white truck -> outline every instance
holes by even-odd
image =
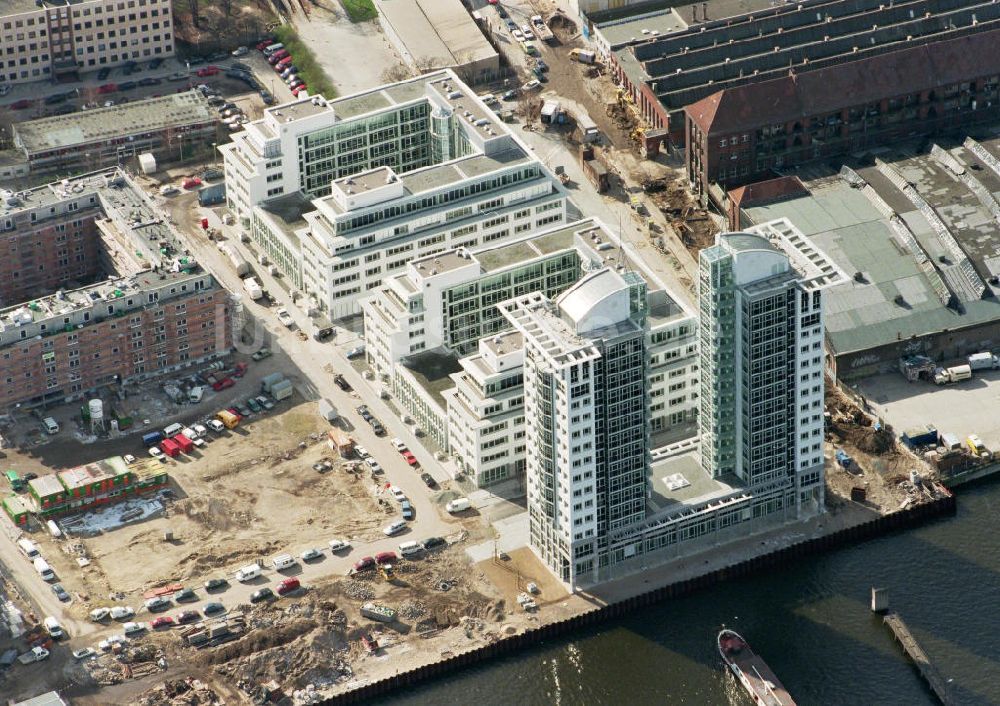
[[[968,355],[967,362],[971,370],[1000,369],[1000,357],[999,357],[987,351]]]
[[[263,289],[254,277],[249,277],[243,280],[245,289],[252,300],[260,299],[263,295]]]
[[[42,661],[49,657],[49,651],[41,647],[34,647],[32,650],[18,657],[18,661],[23,664],[29,664]]]
[[[546,42],[553,40],[554,36],[552,32],[545,23],[541,15],[535,15],[531,17],[532,28],[539,41]]]
[[[970,365],[965,364],[946,368],[939,368],[935,371],[934,378],[934,382],[939,385],[943,385],[971,379],[972,375],[972,369]]]

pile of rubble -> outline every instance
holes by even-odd
[[[415,620],[425,615],[427,611],[426,607],[418,601],[414,600],[407,600],[402,603],[399,610],[399,615],[406,620]]]
[[[343,583],[341,587],[344,594],[349,597],[356,600],[369,600],[375,598],[375,592],[372,587],[360,581],[354,580],[350,580]]]
[[[137,702],[137,706],[212,706],[226,703],[220,696],[203,683],[196,679],[189,678],[182,680],[169,680],[153,688],[139,696]]]

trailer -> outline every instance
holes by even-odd
[[[354,450],[355,446],[355,442],[353,438],[340,429],[335,428],[328,431],[328,438],[330,447],[337,450],[342,458],[347,458]]]
[[[610,185],[609,173],[603,163],[596,158],[593,146],[584,144],[586,145],[581,145],[581,160],[583,170],[588,177],[592,182],[599,193],[603,193],[609,189]]]
[[[545,124],[555,124],[558,119],[557,117],[560,111],[560,105],[558,101],[550,99],[545,101],[541,109],[540,116],[541,122]]]
[[[220,251],[231,261],[238,276],[243,277],[250,274],[251,270],[249,262],[238,252],[230,245],[226,243],[220,243],[218,247]]]
[[[176,435],[171,439],[180,449],[184,454],[190,454],[194,448],[194,444],[193,440],[184,434],[182,433]]]
[[[282,380],[281,382],[271,387],[270,395],[277,401],[285,399],[291,396],[293,392],[293,387],[291,381],[287,380]]]
[[[179,445],[172,439],[168,438],[163,440],[160,445],[160,449],[166,455],[172,458],[177,457],[180,453],[181,450]]]
[[[394,622],[397,614],[395,610],[383,605],[371,602],[364,603],[360,610],[362,616],[370,619],[389,623]]]
[[[326,398],[319,399],[318,409],[320,416],[328,422],[334,422],[339,416],[339,415],[334,405]]]
[[[600,137],[600,132],[595,122],[586,113],[581,111],[575,116],[577,125],[580,132],[580,141],[584,143],[589,143],[598,141]]]
[[[207,206],[216,205],[225,202],[226,196],[225,181],[220,183],[204,187],[198,190],[198,197],[199,205],[203,207]]]
[[[938,430],[929,424],[927,427],[911,429],[904,432],[901,436],[902,443],[912,450],[924,446],[936,445],[938,440]]]

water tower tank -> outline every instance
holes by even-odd
[[[91,399],[88,404],[90,413],[91,421],[93,425],[99,425],[103,426],[103,402],[99,399]]]

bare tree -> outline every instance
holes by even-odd
[[[200,19],[199,14],[199,0],[188,0],[189,8],[192,18],[192,25],[198,28]]]
[[[398,63],[384,70],[381,75],[381,79],[383,83],[393,83],[407,79],[413,75],[411,69],[403,63]]]

